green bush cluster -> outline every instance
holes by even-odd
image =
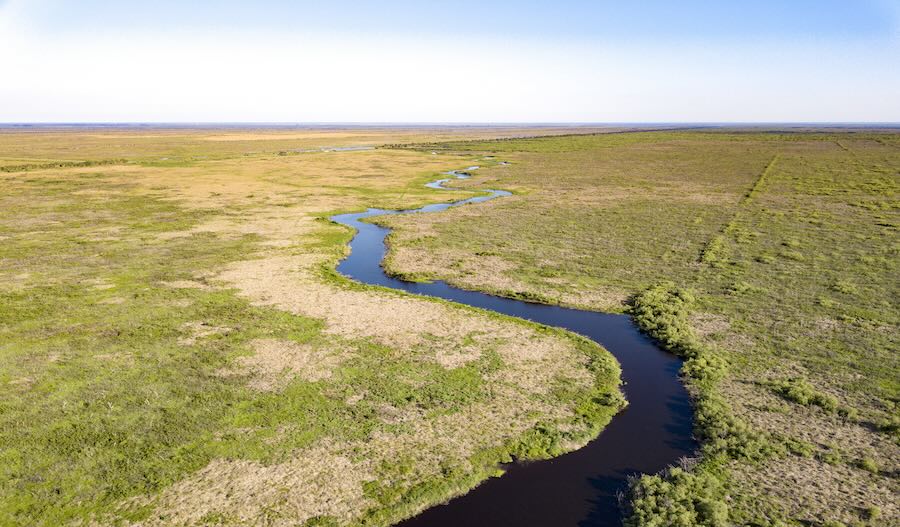
[[[745,424],[734,418],[728,403],[714,392],[714,386],[726,375],[727,363],[721,356],[701,344],[688,322],[691,309],[697,300],[692,293],[668,281],[648,288],[632,300],[631,313],[639,327],[669,350],[685,359],[682,371],[683,378],[695,391],[696,432],[705,443],[706,459],[691,473],[679,468],[673,468],[663,475],[644,476],[631,484],[631,513],[626,521],[627,526],[711,526],[726,525],[728,517],[728,507],[724,500],[724,484],[718,473],[708,468],[716,451],[743,450],[749,431]]]
[[[879,474],[879,466],[875,460],[869,457],[865,457],[860,460],[858,464],[860,468],[868,472],[875,474]]]
[[[693,527],[697,526],[724,527],[728,525],[728,508],[723,499],[725,488],[719,476],[707,470],[699,470],[688,472],[675,466],[662,475],[644,476],[637,485],[633,485],[633,512],[624,522],[626,527]]]
[[[631,313],[635,321],[643,331],[661,343],[670,351],[686,359],[691,359],[699,355],[702,347],[688,322],[689,313],[697,298],[689,291],[679,288],[673,282],[664,282],[651,287],[634,297],[631,308]]]
[[[877,423],[877,427],[879,431],[895,436],[900,436],[900,416],[895,415],[888,418],[883,419]]]
[[[839,407],[837,399],[832,395],[819,392],[807,380],[797,377],[793,377],[785,380],[773,381],[771,384],[773,390],[779,395],[790,401],[806,406],[818,406],[828,412],[833,412],[837,411]]]
[[[726,244],[724,237],[720,235],[713,238],[704,249],[701,255],[701,262],[716,268],[724,267],[727,262],[727,259],[729,255],[729,250]]]
[[[701,342],[689,324],[689,316],[696,299],[692,293],[668,281],[652,286],[639,294],[632,300],[631,313],[639,327],[670,351],[685,359],[681,372],[685,382],[693,390],[695,409],[695,433],[703,443],[702,460],[691,473],[675,467],[663,475],[644,476],[631,484],[631,513],[626,523],[630,526],[715,526],[727,524],[728,518],[724,472],[719,467],[730,459],[760,460],[775,455],[788,453],[783,443],[753,429],[744,421],[735,416],[729,403],[717,392],[716,385],[727,374],[728,364],[722,356]]]

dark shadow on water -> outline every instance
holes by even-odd
[[[443,282],[410,283],[386,275],[380,265],[386,252],[384,241],[389,229],[361,221],[365,218],[387,214],[435,212],[509,195],[506,191],[490,191],[489,195],[407,211],[388,211],[373,209],[360,213],[337,215],[331,220],[358,230],[350,244],[351,254],[336,267],[340,273],[357,281],[440,298],[570,330],[596,341],[612,353],[622,366],[623,389],[630,405],[615,417],[599,437],[580,450],[546,461],[511,465],[504,476],[490,479],[467,494],[435,507],[399,524],[404,527],[519,526],[597,527],[619,525],[621,521],[616,494],[625,487],[628,475],[640,473],[655,473],[694,451],[697,446],[691,436],[693,420],[689,397],[677,376],[682,361],[658,348],[653,341],[640,332],[629,317],[526,302],[458,289]]]

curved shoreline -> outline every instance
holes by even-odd
[[[691,434],[693,424],[689,396],[677,376],[682,361],[660,349],[625,316],[533,303],[455,288],[441,281],[427,283],[409,282],[387,275],[380,265],[387,252],[385,241],[390,229],[360,220],[383,215],[437,212],[453,207],[482,202],[512,194],[501,190],[485,190],[486,194],[453,202],[428,205],[417,209],[397,210],[369,209],[365,212],[336,215],[331,220],[357,230],[350,243],[351,254],[337,265],[338,273],[360,282],[448,300],[572,331],[597,342],[613,354],[622,367],[623,389],[630,406],[615,416],[599,436],[577,451],[545,461],[513,464],[502,477],[489,479],[465,494],[398,524],[406,527],[423,526],[434,527],[463,525],[584,526],[618,525],[621,521],[617,497],[631,474],[657,472],[693,451],[696,446]],[[448,189],[445,184],[453,178],[466,178],[477,166],[449,173],[450,177],[427,183],[428,188]]]

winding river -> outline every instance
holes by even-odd
[[[407,282],[387,275],[380,265],[386,253],[385,239],[391,230],[361,220],[381,215],[438,212],[453,207],[473,204],[511,195],[503,190],[488,190],[487,194],[451,203],[440,203],[409,210],[370,209],[365,212],[339,215],[330,218],[335,222],[352,227],[357,231],[350,244],[351,254],[337,266],[338,272],[356,281],[439,298],[567,329],[594,340],[612,353],[622,366],[623,390],[629,402],[628,407],[617,415],[598,437],[579,450],[547,461],[510,464],[502,477],[489,479],[465,495],[429,509],[398,525],[405,527],[541,526],[572,527],[617,526],[622,522],[616,494],[625,488],[628,476],[640,473],[654,473],[693,452],[696,446],[692,436],[692,412],[688,395],[677,375],[682,361],[660,349],[636,328],[630,317],[526,302],[455,288],[444,282],[420,283]],[[448,178],[428,183],[429,188],[442,189],[453,177],[466,178],[475,167],[451,172]]]

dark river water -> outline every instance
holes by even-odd
[[[373,209],[364,212],[333,216],[331,220],[358,230],[350,244],[351,254],[336,267],[340,273],[357,281],[444,299],[566,329],[592,339],[610,351],[620,363],[628,407],[616,416],[597,438],[579,450],[550,460],[511,464],[502,477],[489,479],[467,494],[431,508],[397,525],[405,527],[529,526],[582,527],[621,525],[621,516],[616,497],[617,492],[624,489],[628,475],[656,472],[694,451],[696,445],[692,437],[692,411],[688,395],[677,377],[682,361],[660,349],[625,316],[531,303],[455,288],[443,282],[423,283],[406,282],[386,275],[380,264],[386,253],[385,238],[391,230],[359,220],[386,214],[415,214],[437,212],[456,206],[471,206],[484,201],[510,195],[504,191],[492,190],[489,194],[451,203],[429,205],[419,209],[398,211]],[[450,172],[449,176],[463,178],[478,167],[471,167],[466,171]],[[430,183],[428,187],[440,189],[449,178]]]

